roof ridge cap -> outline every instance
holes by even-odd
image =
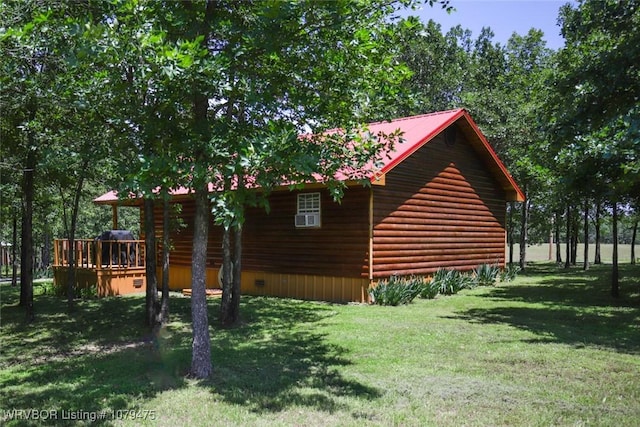
[[[453,109],[420,114],[416,115],[397,118],[385,121],[380,121],[368,123],[368,126],[387,123],[391,123],[409,120],[427,117],[446,114],[463,111],[466,109],[462,108],[456,108],[458,109]]]

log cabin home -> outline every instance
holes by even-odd
[[[458,109],[370,124],[369,131],[389,133],[398,128],[403,132],[402,139],[385,158],[383,166],[370,177],[371,186],[350,182],[340,203],[335,203],[322,184],[311,184],[300,190],[290,191],[287,186],[269,195],[270,213],[261,208],[247,208],[244,228],[241,290],[243,294],[275,296],[341,302],[368,302],[368,287],[377,281],[395,275],[414,275],[429,276],[439,268],[470,270],[481,264],[505,265],[506,201],[524,201],[524,195],[466,110]],[[194,203],[186,191],[175,191],[172,201],[184,226],[172,230],[169,281],[171,290],[190,289]],[[212,217],[208,246],[207,287],[218,288],[222,259],[220,227],[214,226]],[[96,199],[94,203],[116,206],[121,203],[116,194],[111,192]],[[162,210],[157,207],[157,239],[161,241]],[[119,293],[127,293],[134,288],[123,287]]]

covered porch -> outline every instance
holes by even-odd
[[[68,239],[54,239],[54,261],[53,265],[54,281],[55,286],[66,286],[71,265],[75,263],[76,271],[76,283],[77,289],[91,289],[95,287],[98,296],[124,295],[132,293],[143,292],[146,287],[145,240],[111,240],[75,239],[72,256],[71,243]]]

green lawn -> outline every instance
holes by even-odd
[[[527,245],[526,256],[527,262],[542,262],[549,261],[549,244]],[[620,263],[629,263],[631,256],[631,244],[619,244],[618,249],[619,256],[618,258]],[[601,244],[601,257],[603,262],[611,264],[612,260],[613,244]],[[579,243],[576,255],[577,263],[582,264],[584,257],[584,244]],[[595,252],[595,245],[591,243],[588,247],[588,260],[593,263]],[[519,262],[519,244],[514,244],[514,262]],[[563,262],[566,261],[566,246],[563,242],[561,245],[561,255]],[[555,262],[556,256],[556,247],[554,243],[551,250],[551,261]],[[636,244],[636,258],[640,261],[640,246]],[[509,249],[507,245],[506,252],[507,261],[509,256]]]
[[[190,361],[189,299],[175,295],[171,300],[172,322],[155,340],[142,328],[144,296],[82,300],[73,316],[66,315],[65,302],[39,290],[35,300],[37,323],[26,326],[22,309],[16,306],[17,290],[1,284],[0,387],[0,425],[34,425],[34,411],[44,424],[82,425],[97,417],[102,425],[151,425],[174,426],[248,425],[515,426],[637,426],[640,415],[640,266],[622,265],[621,299],[613,300],[608,293],[609,266],[594,267],[589,271],[558,269],[552,264],[537,264],[513,282],[490,288],[481,288],[398,307],[342,305],[271,298],[242,297],[242,326],[224,330],[213,320],[211,329],[215,375],[210,382],[198,382],[185,377]],[[215,318],[218,300],[210,300],[210,317]]]

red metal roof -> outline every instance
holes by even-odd
[[[525,201],[524,194],[519,187],[467,111],[463,109],[457,109],[433,113],[397,119],[387,122],[371,123],[368,129],[374,134],[378,132],[390,133],[397,129],[402,131],[402,141],[395,144],[393,148],[383,160],[383,167],[371,177],[372,183],[381,176],[387,173],[421,147],[429,142],[447,128],[453,124],[460,121],[465,135],[474,149],[492,172],[507,194],[508,200],[519,201]]]
[[[389,134],[399,129],[402,133],[402,139],[394,144],[393,149],[389,149],[382,159],[382,167],[373,173],[370,180],[374,182],[408,157],[421,147],[429,142],[447,128],[458,121],[470,143],[500,184],[507,195],[507,200],[522,201],[526,200],[524,195],[467,111],[463,109],[452,110],[396,119],[388,122],[378,122],[369,124],[369,131],[374,135],[380,133]],[[94,203],[109,204],[118,200],[117,192],[111,191],[95,199]],[[185,195],[189,193],[189,189],[181,188],[172,192],[175,195]]]
[[[369,129],[372,134],[376,134],[380,132],[388,134],[398,129],[402,130],[402,140],[394,145],[393,150],[388,151],[383,160],[384,165],[371,179],[386,173],[409,156],[419,148],[439,134],[443,130],[451,124],[464,110],[459,109],[396,119],[388,122],[378,122],[369,124]]]

